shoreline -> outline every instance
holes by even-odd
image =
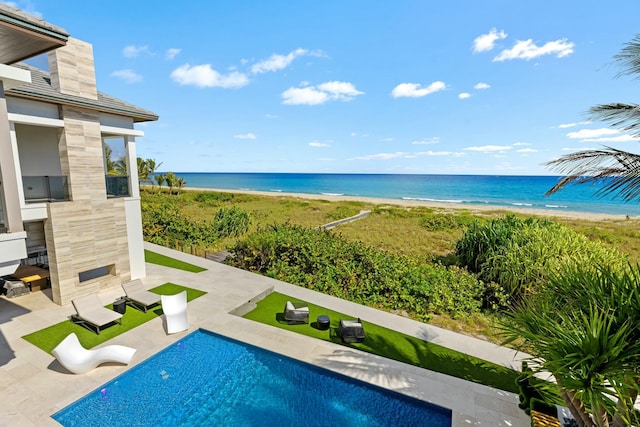
[[[393,205],[405,207],[425,207],[441,209],[452,211],[470,211],[476,213],[502,211],[553,218],[576,219],[593,221],[610,220],[624,220],[630,218],[624,215],[567,211],[554,211],[541,209],[518,207],[507,207],[466,204],[462,205],[454,203],[414,200],[393,199],[358,196],[334,195],[303,193],[279,192],[248,190],[237,190],[213,188],[203,188],[185,187],[181,190],[192,191],[201,191],[244,194],[275,197],[290,197],[314,200],[326,200],[331,202],[346,201],[353,201],[369,203],[375,205]]]

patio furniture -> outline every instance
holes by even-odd
[[[174,295],[161,295],[162,307],[166,320],[167,334],[171,334],[187,330],[189,326],[188,322],[187,307],[187,291],[183,291]]]
[[[8,299],[31,293],[27,285],[21,281],[15,280],[0,279],[0,284],[2,284],[2,293],[6,295]]]
[[[140,279],[138,279],[121,284],[126,294],[125,298],[132,306],[146,313],[147,309],[155,305],[160,304],[161,299],[159,295],[145,289],[144,285]]]
[[[330,317],[327,315],[321,315],[317,317],[317,328],[320,330],[328,330],[330,326]]]
[[[71,321],[86,327],[91,330],[94,326],[96,334],[99,334],[102,327],[109,325],[115,322],[122,324],[122,314],[116,312],[108,309],[103,306],[99,298],[96,294],[92,294],[71,300],[77,314],[71,316]]]
[[[102,363],[113,362],[125,364],[129,363],[136,350],[132,348],[120,345],[110,345],[93,350],[85,349],[79,341],[75,333],[71,333],[58,344],[52,351],[53,356],[59,361],[61,365],[74,374],[80,374],[85,373],[95,368]]]
[[[357,343],[362,342],[365,338],[365,332],[360,317],[356,320],[344,320],[340,319],[338,334],[344,343]]]
[[[123,314],[127,313],[126,312],[126,303],[127,301],[125,297],[121,297],[117,299],[116,299],[113,304],[113,310],[118,313]]]
[[[289,324],[296,324],[309,323],[309,309],[307,303],[295,302],[287,301],[285,305],[284,312],[284,317],[285,321]]]

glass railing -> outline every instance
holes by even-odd
[[[126,197],[130,196],[129,187],[128,176],[121,176],[105,175],[106,181],[107,197]]]
[[[64,176],[22,176],[24,192],[25,202],[29,203],[44,202],[66,201],[70,200],[68,184],[68,177]]]

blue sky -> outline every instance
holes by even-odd
[[[587,122],[587,108],[600,103],[640,101],[640,82],[628,76],[615,78],[620,69],[612,57],[639,32],[640,1],[620,0],[612,4],[599,0],[547,2],[451,0],[445,1],[267,1],[203,1],[179,2],[137,1],[33,0],[10,3],[66,29],[71,36],[93,44],[99,90],[160,114],[159,121],[138,126],[146,135],[138,140],[138,156],[162,162],[161,170],[180,172],[288,172],[537,175],[552,174],[542,163],[576,150],[608,145],[630,151],[638,151],[629,136],[611,130],[602,122]]]

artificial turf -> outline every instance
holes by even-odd
[[[283,316],[283,311],[286,301],[300,301],[289,296],[274,292],[258,302],[256,308],[244,316],[245,318],[269,325],[303,334],[312,337],[352,347],[367,352],[427,369],[514,393],[518,393],[516,382],[518,372],[508,368],[453,350],[377,325],[362,320],[367,338],[361,343],[343,344],[337,333],[339,319],[351,319],[351,316],[309,303],[310,317],[310,324],[288,325]],[[330,327],[328,331],[318,329],[315,320],[320,313],[330,316]]]
[[[86,348],[92,348],[163,314],[161,306],[151,308],[145,313],[129,306],[128,307],[122,318],[122,325],[116,324],[106,328],[98,334],[68,320],[59,323],[30,334],[21,337],[49,354],[68,334],[75,332],[81,344]],[[172,295],[187,290],[187,300],[191,301],[207,293],[206,292],[171,283],[166,283],[149,290],[152,292],[162,295]],[[114,305],[110,304],[105,307],[112,309]]]
[[[191,264],[169,257],[163,255],[149,250],[145,250],[145,261],[151,263],[159,265],[182,270],[190,272],[198,273],[206,270],[207,269]]]

